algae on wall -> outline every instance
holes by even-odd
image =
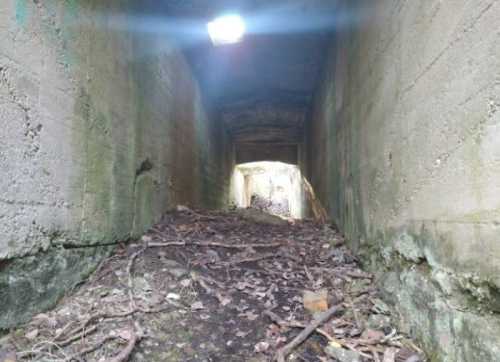
[[[0,241],[0,301],[0,329],[23,321],[39,309],[49,308],[68,289],[85,277],[109,250],[104,246],[139,235],[157,221],[166,210],[178,203],[210,207],[220,206],[225,202],[229,168],[224,154],[217,153],[226,147],[224,132],[213,119],[212,113],[202,98],[198,85],[183,54],[167,34],[145,34],[134,27],[134,11],[143,10],[133,1],[77,1],[51,0],[40,2],[9,0],[0,4],[0,64],[0,120],[5,131],[0,136],[0,166],[7,172],[0,182],[0,213],[2,217]],[[17,307],[15,301],[21,296],[25,302]],[[36,275],[45,275],[39,281]],[[25,282],[31,278],[35,284]]]

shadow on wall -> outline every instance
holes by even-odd
[[[285,163],[264,161],[240,164],[235,167],[231,181],[231,200],[234,205],[241,208],[254,207],[275,215],[300,219],[312,216],[317,220],[325,222],[327,218],[327,214],[317,199],[311,185],[302,175],[299,166]]]

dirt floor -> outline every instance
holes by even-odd
[[[356,259],[343,244],[342,236],[328,226],[306,221],[288,221],[250,209],[231,212],[205,212],[178,207],[177,211],[169,214],[139,241],[121,244],[112,256],[103,262],[89,280],[76,288],[52,311],[38,315],[27,325],[11,333],[4,341],[4,349],[0,351],[0,361],[185,361],[341,361],[417,362],[425,360],[413,342],[392,326],[389,307],[379,298],[371,276],[360,269]]]

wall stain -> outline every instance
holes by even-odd
[[[25,25],[27,21],[28,17],[28,9],[27,0],[17,0],[16,2],[15,11],[16,19],[17,23],[21,25]]]

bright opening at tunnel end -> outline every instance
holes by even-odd
[[[241,16],[234,14],[221,16],[215,19],[207,24],[207,29],[212,42],[215,46],[228,44],[232,44],[237,43],[241,41],[244,35],[246,30],[246,26],[244,21]]]

